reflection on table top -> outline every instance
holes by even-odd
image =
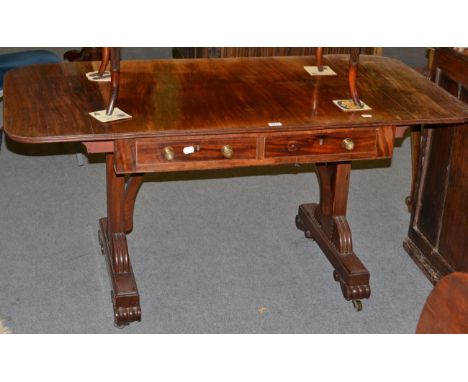
[[[314,57],[288,57],[135,61],[123,61],[121,65],[121,86],[117,106],[131,115],[133,119],[102,124],[87,113],[104,109],[109,89],[109,83],[90,82],[84,74],[97,69],[99,62],[69,63],[31,66],[10,71],[6,76],[4,95],[4,129],[12,139],[29,143],[107,140],[128,137],[193,135],[204,134],[259,132],[349,127],[452,123],[460,123],[468,120],[468,107],[401,62],[389,58],[373,56],[361,56],[358,79],[358,88],[361,99],[372,108],[370,118],[361,117],[364,112],[343,112],[331,100],[348,98],[348,55],[329,55],[324,57],[324,64],[330,66],[338,76],[310,76],[303,67],[315,64]]]

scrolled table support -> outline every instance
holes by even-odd
[[[107,192],[107,217],[99,220],[99,239],[102,252],[106,259],[112,288],[111,294],[114,310],[114,316],[115,324],[119,326],[126,325],[132,322],[141,320],[141,311],[139,295],[128,252],[126,234],[131,231],[133,224],[133,210],[137,192],[143,180],[143,174],[132,175],[126,182],[125,176],[116,174],[114,170],[114,153],[107,153],[106,158]]]
[[[300,206],[296,220],[296,227],[303,231],[306,237],[316,241],[335,269],[333,273],[334,279],[340,283],[343,295],[346,300],[353,300],[355,306],[361,306],[359,299],[370,298],[369,272],[355,254],[353,250],[351,231],[346,218],[346,213],[349,185],[349,180],[351,165],[349,161],[342,163],[322,163],[316,164],[320,190],[320,203],[304,204]]]

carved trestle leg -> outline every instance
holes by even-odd
[[[115,174],[113,153],[107,153],[106,158],[107,192],[107,217],[99,220],[99,238],[102,252],[106,259],[112,289],[111,294],[114,310],[115,323],[119,326],[128,324],[133,321],[141,321],[141,311],[138,291],[128,252],[126,234],[132,230],[133,224],[133,210],[137,192],[143,180],[143,174],[132,175],[126,182],[125,176]]]
[[[299,207],[299,211],[296,217],[296,226],[305,233],[306,237],[316,241],[335,269],[333,273],[334,279],[340,283],[344,298],[348,301],[352,299],[357,311],[361,309],[360,299],[370,298],[369,273],[365,267],[353,251],[351,231],[346,218],[346,213],[351,163],[321,163],[316,165],[320,189],[320,204],[304,204]]]

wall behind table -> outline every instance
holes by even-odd
[[[426,59],[425,55],[427,48],[421,47],[386,47],[382,49],[384,56],[392,57],[400,60],[413,67],[424,67],[426,64]],[[123,59],[163,59],[172,58],[172,48],[164,47],[152,47],[148,48],[138,47],[131,47],[129,48],[123,48],[122,53]],[[60,47],[47,48],[11,47],[6,47],[0,48],[0,54],[10,53],[27,50],[42,49],[51,50],[61,57],[66,51],[74,49],[80,49],[82,48]]]

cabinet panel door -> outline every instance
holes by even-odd
[[[419,230],[434,247],[437,247],[440,230],[442,222],[446,190],[448,179],[448,173],[450,161],[450,155],[453,132],[453,127],[445,127],[441,128],[432,128],[427,131],[430,148],[426,153],[427,171],[423,180],[419,212],[417,216],[416,223]]]
[[[468,124],[455,128],[453,141],[449,174],[449,180],[447,188],[439,250],[447,261],[455,270],[468,272]]]

